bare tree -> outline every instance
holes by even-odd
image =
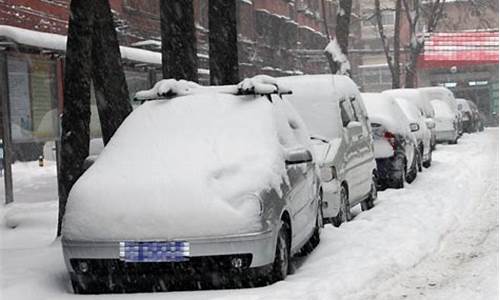
[[[234,84],[239,82],[238,48],[237,39],[237,1],[233,0],[209,0],[209,55],[210,77],[210,83],[214,85]]]
[[[405,87],[408,88],[414,87],[416,83],[416,71],[417,61],[419,56],[423,50],[425,42],[424,35],[418,32],[418,26],[420,19],[424,20],[427,32],[431,33],[434,31],[443,15],[445,0],[434,0],[426,1],[423,6],[422,0],[401,0],[403,4],[407,21],[409,26],[409,58],[405,67]]]
[[[401,72],[400,67],[400,34],[401,28],[400,24],[401,6],[401,0],[396,0],[395,7],[395,17],[393,39],[393,52],[391,55],[391,48],[389,42],[385,33],[384,26],[382,20],[382,10],[380,6],[380,0],[375,0],[375,9],[374,16],[376,20],[376,24],[377,30],[381,40],[389,69],[391,73],[392,81],[392,88],[399,88],[401,84],[400,83]]]
[[[196,31],[194,20],[194,9],[192,0],[160,0],[161,37],[162,41],[162,62],[163,78],[183,79],[198,82],[198,63],[197,54]]]

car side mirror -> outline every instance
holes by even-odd
[[[287,151],[285,161],[287,165],[290,165],[303,163],[312,162],[313,158],[311,151],[305,148],[297,148]]]
[[[354,136],[358,135],[362,133],[362,125],[360,122],[356,121],[352,121],[347,125],[347,129],[349,133],[353,136]]]
[[[419,124],[415,123],[410,123],[410,128],[411,132],[415,132],[419,130],[420,128]]]
[[[430,118],[429,118],[425,120],[426,124],[426,125],[428,129],[434,129],[436,125],[434,121],[435,120],[433,120]]]

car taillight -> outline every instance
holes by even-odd
[[[384,139],[386,139],[391,145],[394,151],[395,149],[396,151],[396,138],[394,134],[388,131],[387,130],[384,134]]]

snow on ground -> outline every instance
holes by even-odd
[[[199,291],[132,295],[107,295],[85,296],[89,299],[254,299],[498,299],[498,129],[488,129],[482,133],[464,136],[457,145],[438,145],[432,167],[423,171],[414,183],[403,190],[390,190],[380,193],[374,209],[358,214],[354,220],[336,229],[328,225],[322,232],[322,241],[316,250],[304,259],[294,259],[297,271],[285,281],[267,287],[237,290]],[[25,182],[32,185],[33,195],[28,195],[13,206],[0,209],[2,219],[0,245],[0,288],[2,299],[74,299],[63,263],[60,242],[54,239],[57,210],[56,200],[33,203],[32,199],[43,196],[36,189],[38,177],[44,183],[44,177],[32,175],[38,170],[34,168]],[[15,169],[27,167],[16,164]]]

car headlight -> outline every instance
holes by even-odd
[[[241,212],[248,212],[251,214],[255,213],[257,215],[262,215],[264,207],[263,202],[260,196],[256,194],[250,193],[244,195],[240,197],[235,198],[229,201],[232,207],[237,210]]]

